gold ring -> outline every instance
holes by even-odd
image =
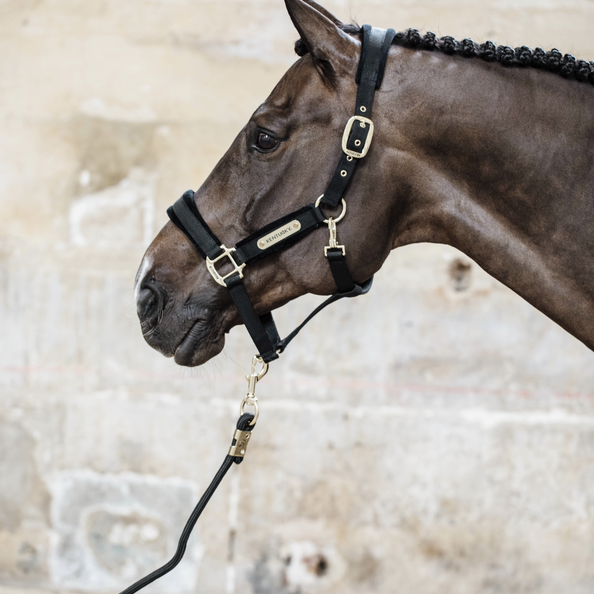
[[[343,219],[346,213],[347,207],[346,202],[343,198],[342,201],[342,211],[338,217],[334,219],[334,222],[337,223]],[[324,194],[323,194],[316,200],[315,205],[315,207],[318,207],[322,198],[323,198]],[[323,222],[327,224],[330,220],[326,219],[325,218]]]
[[[257,422],[259,417],[259,407],[257,398],[253,397],[246,396],[242,401],[240,407],[240,416],[244,414],[244,409],[246,404],[250,405],[254,407],[254,419],[250,422],[250,426],[254,426]]]

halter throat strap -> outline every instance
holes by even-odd
[[[244,271],[246,265],[287,247],[325,223],[331,225],[319,206],[337,207],[341,202],[346,207],[343,196],[359,161],[367,155],[373,137],[374,127],[371,116],[375,92],[381,85],[391,42],[396,34],[393,29],[383,30],[365,24],[362,28],[362,48],[356,79],[358,86],[355,114],[347,123],[343,135],[341,156],[325,192],[317,201],[276,220],[239,242],[232,248],[227,248],[212,231],[199,213],[192,190],[187,191],[167,211],[170,219],[190,240],[206,264],[215,281],[228,289],[241,318],[264,361],[269,362],[277,358],[305,325],[325,307],[344,297],[352,297],[367,293],[371,289],[372,278],[360,285],[354,282],[346,264],[344,246],[337,246],[335,234],[325,253],[338,290],[310,314],[305,321],[283,340],[279,335],[271,313],[258,315],[243,283]],[[225,259],[233,268],[225,274],[218,272]]]

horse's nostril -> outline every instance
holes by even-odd
[[[157,301],[155,293],[149,288],[144,288],[138,293],[137,304],[137,313],[140,320],[142,322],[151,316],[157,306]]]
[[[155,325],[164,306],[165,302],[165,297],[162,291],[155,287],[143,283],[140,288],[137,298],[137,314],[141,323]]]

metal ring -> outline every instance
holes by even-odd
[[[345,199],[342,199],[342,211],[338,217],[334,219],[334,222],[337,223],[343,219],[346,213],[347,207]],[[318,207],[322,198],[323,198],[324,194],[323,194],[316,200],[315,205],[315,207]],[[323,223],[328,223],[329,221],[328,219],[324,219]]]
[[[244,409],[246,404],[250,405],[254,407],[254,419],[250,422],[250,426],[254,426],[257,422],[259,417],[259,410],[258,399],[255,397],[250,397],[248,394],[242,401],[240,407],[240,416],[244,414]]]

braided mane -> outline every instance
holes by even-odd
[[[563,55],[558,49],[553,49],[548,52],[539,47],[533,50],[526,46],[514,48],[503,45],[498,46],[490,41],[479,44],[468,38],[458,41],[449,35],[439,38],[431,31],[423,35],[416,29],[408,29],[403,32],[397,33],[392,44],[404,47],[432,51],[438,51],[450,55],[459,55],[465,57],[476,57],[489,62],[498,62],[505,66],[518,67],[530,67],[556,73],[568,79],[574,79],[580,82],[594,84],[594,62],[576,59],[572,54]],[[295,44],[295,51],[300,57],[308,53],[308,48],[303,40],[299,39]],[[361,28],[356,25],[342,25],[341,29],[351,35],[361,34]]]

